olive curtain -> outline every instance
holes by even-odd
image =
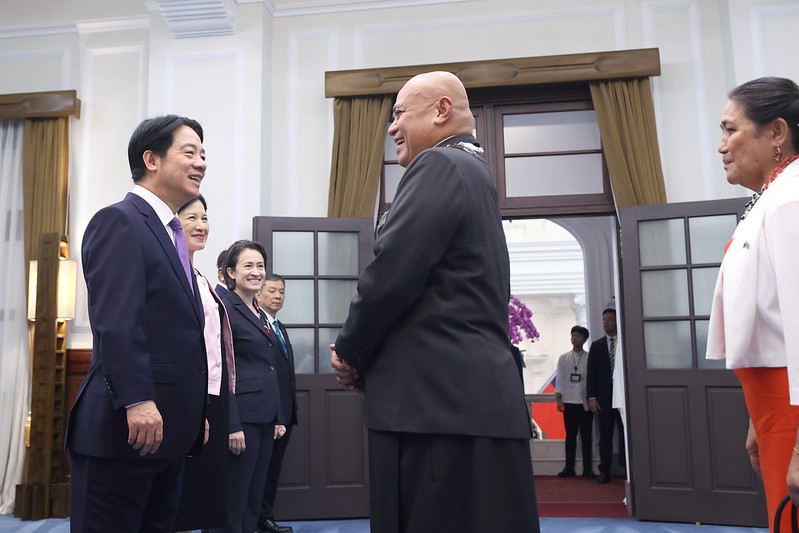
[[[374,217],[377,191],[383,164],[384,146],[393,100],[393,96],[368,96],[366,97],[348,97],[336,98],[334,102],[334,134],[328,200],[328,217],[363,218]]]
[[[39,235],[53,232],[63,235],[67,233],[69,148],[69,117],[26,119],[24,125],[23,150],[23,189],[25,264],[38,257],[38,247]]]
[[[595,109],[615,202],[617,210],[624,207],[666,203],[666,193],[659,152],[653,102],[649,78],[633,78],[617,80],[590,82],[590,89]]]

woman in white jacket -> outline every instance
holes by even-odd
[[[722,138],[718,147],[729,183],[741,185],[755,192],[727,246],[715,290],[708,335],[707,358],[726,359],[726,367],[734,369],[742,385],[750,418],[746,447],[753,467],[763,477],[769,513],[772,517],[777,506],[789,490],[795,502],[799,503],[799,442],[796,437],[799,426],[799,259],[799,132],[799,87],[791,80],[771,77],[752,80],[732,90],[721,117]]]

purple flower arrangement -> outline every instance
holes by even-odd
[[[532,311],[519,299],[511,294],[508,309],[509,320],[508,337],[513,345],[518,345],[525,337],[531,341],[538,339],[540,335],[532,320]]]

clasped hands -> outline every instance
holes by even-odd
[[[329,347],[331,350],[331,363],[335,373],[337,382],[345,388],[350,390],[363,391],[363,383],[357,371],[337,355],[335,348],[335,344],[330,344]]]

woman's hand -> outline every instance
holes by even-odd
[[[278,425],[280,424],[276,425],[275,424],[274,438],[275,440],[281,438],[286,432],[286,427],[283,425]]]
[[[234,433],[229,434],[229,449],[233,454],[238,455],[246,450],[245,437],[243,431],[239,431]]]
[[[750,417],[749,423],[749,427],[746,439],[746,449],[749,455],[751,465],[757,474],[762,477],[761,466],[758,443],[757,442],[757,436]]]

